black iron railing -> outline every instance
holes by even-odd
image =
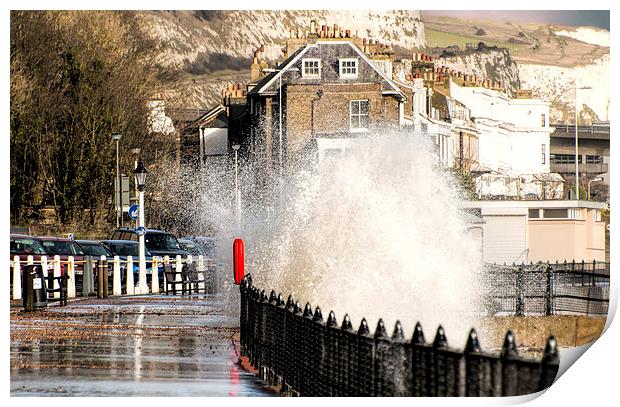
[[[251,276],[247,275],[240,285],[241,297],[240,330],[241,352],[257,370],[260,377],[286,394],[305,396],[508,396],[528,394],[543,390],[552,384],[559,368],[559,357],[556,340],[553,336],[549,337],[542,360],[528,360],[519,355],[512,332],[508,331],[500,354],[496,355],[482,351],[475,329],[471,329],[464,351],[449,347],[443,327],[439,327],[432,343],[427,343],[421,325],[417,323],[411,340],[405,338],[401,324],[397,322],[391,335],[386,331],[383,321],[379,320],[375,333],[371,334],[366,320],[362,319],[359,329],[355,332],[346,314],[340,327],[332,311],[325,322],[319,307],[313,311],[308,303],[303,310],[289,295],[287,302],[273,291],[269,297],[252,284]]]
[[[486,265],[482,279],[485,292],[483,296],[485,308],[490,315],[539,316],[564,315],[606,316],[608,311],[610,283],[610,264],[603,262],[574,262],[547,263],[512,265],[513,266],[491,264]]]

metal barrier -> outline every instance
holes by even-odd
[[[257,370],[260,378],[275,386],[281,386],[282,393],[303,396],[508,396],[528,394],[545,389],[553,383],[559,367],[559,357],[556,339],[549,336],[542,360],[529,360],[519,356],[512,332],[507,331],[500,356],[482,351],[475,329],[471,329],[464,351],[449,347],[443,327],[439,327],[432,343],[427,343],[421,325],[417,323],[411,340],[406,340],[401,326],[398,321],[390,337],[381,319],[373,336],[370,332],[367,321],[363,319],[357,332],[353,331],[349,318],[346,314],[339,328],[335,314],[331,311],[325,323],[319,306],[313,311],[308,303],[304,309],[290,296],[285,304],[282,296],[272,291],[269,297],[252,284],[252,277],[248,275],[241,281],[240,338],[241,352]]]
[[[62,293],[65,298],[85,297],[96,294],[98,298],[107,298],[111,295],[155,294],[163,291],[166,284],[166,280],[162,265],[169,264],[179,269],[188,264],[196,265],[198,273],[203,273],[203,278],[195,282],[196,287],[208,293],[216,292],[217,288],[217,266],[213,260],[200,256],[195,257],[189,256],[185,258],[178,256],[172,259],[167,256],[163,258],[157,257],[147,260],[147,275],[142,277],[143,281],[140,285],[140,275],[136,281],[134,277],[134,265],[139,262],[131,256],[127,256],[127,260],[121,260],[117,255],[112,258],[87,256],[82,260],[74,260],[73,256],[69,256],[67,260],[61,260],[60,256],[54,256],[52,260],[42,255],[40,260],[35,261],[32,255],[25,259],[15,255],[10,262],[10,290],[12,300],[18,300],[22,298],[21,275],[25,265],[40,264],[47,280],[50,294],[50,300],[59,300]]]
[[[546,263],[511,265],[513,266],[490,264],[486,265],[482,279],[484,305],[490,315],[540,316],[567,315],[606,316],[608,311],[610,283],[610,264],[603,262],[574,262]]]

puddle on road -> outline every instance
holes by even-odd
[[[158,300],[124,299],[115,304],[112,300],[100,305],[95,301],[88,300],[71,304],[67,307],[24,315],[11,315],[11,396],[247,396],[270,395],[256,381],[254,376],[237,367],[237,360],[238,316],[228,312],[225,302],[217,297],[181,301],[176,297],[171,305],[165,297]]]

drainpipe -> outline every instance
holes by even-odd
[[[314,120],[315,102],[320,100],[322,97],[324,92],[320,89],[316,92],[316,95],[318,97],[311,100],[311,136],[313,139],[315,134],[314,127]]]

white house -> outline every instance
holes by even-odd
[[[549,106],[548,102],[536,99],[522,98],[513,99],[498,91],[482,87],[460,86],[450,80],[450,96],[469,108],[479,131],[479,154],[478,158],[480,166],[496,172],[511,176],[546,173],[550,172],[549,157],[550,134],[553,130],[549,125]]]

